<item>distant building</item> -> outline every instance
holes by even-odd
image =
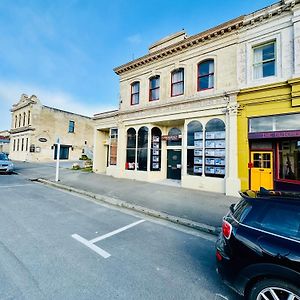
[[[10,140],[10,136],[9,131],[5,130],[6,131],[0,131],[0,152],[4,152],[8,154],[9,154]]]
[[[60,158],[68,160],[78,160],[84,154],[91,156],[93,145],[93,120],[89,117],[73,113],[42,105],[39,99],[35,95],[29,96],[23,94],[17,104],[14,104],[11,110],[12,114],[12,120],[10,134],[10,157],[12,160],[27,161],[52,161],[56,159],[57,149],[57,139],[60,138],[61,147],[60,150]]]

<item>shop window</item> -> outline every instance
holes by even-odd
[[[198,91],[214,88],[214,60],[207,60],[198,64]]]
[[[154,76],[149,79],[149,101],[152,101],[159,100],[160,84],[160,76]]]
[[[205,133],[205,176],[218,177],[224,178],[225,174],[225,125],[223,121],[216,118],[211,120],[206,124]]]
[[[197,121],[193,121],[188,124],[187,129],[187,173],[190,175],[202,175],[203,171],[203,127],[201,123]]]
[[[110,130],[110,146],[109,153],[110,157],[109,162],[110,165],[117,165],[117,153],[118,135],[118,129],[115,128]],[[86,140],[85,143],[86,145]]]
[[[300,130],[300,114],[287,114],[285,115],[270,116],[251,118],[249,121],[249,131],[250,133],[261,132],[284,131],[295,130]]]
[[[172,97],[176,96],[181,95],[184,93],[184,69],[182,68],[175,70],[171,73],[171,95]]]
[[[75,127],[75,122],[70,120],[69,123],[69,127],[68,132],[70,133],[74,133]]]
[[[150,167],[151,171],[160,171],[161,169],[161,131],[159,128],[155,127],[151,129],[151,163]]]
[[[258,79],[275,75],[276,59],[275,46],[275,42],[271,42],[263,45],[258,46],[253,48],[253,75],[254,79]]]
[[[182,144],[182,139],[181,130],[180,130],[177,128],[173,128],[169,130],[168,135],[167,146],[181,146]]]
[[[147,171],[147,166],[148,146],[148,128],[144,126],[140,128],[138,132],[138,138],[137,157],[137,169],[143,171]]]
[[[279,179],[300,181],[300,140],[297,140],[293,141],[285,141],[279,142]]]
[[[128,170],[135,170],[136,152],[136,132],[134,128],[129,128],[127,131],[127,143],[126,160],[126,164],[125,168]]]
[[[131,84],[131,105],[135,105],[139,104],[140,90],[140,82],[135,82]]]

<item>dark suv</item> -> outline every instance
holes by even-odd
[[[223,218],[222,231],[217,241],[216,246],[217,271],[225,282],[237,292],[250,300],[300,300],[300,194],[295,193],[268,191],[262,188],[258,193],[251,191],[241,192],[242,199],[236,204],[231,206],[228,214]]]

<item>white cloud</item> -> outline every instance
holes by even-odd
[[[99,105],[87,104],[83,98],[81,102],[73,96],[69,94],[62,91],[52,90],[47,90],[47,89],[31,85],[25,83],[4,81],[0,81],[0,101],[1,105],[0,116],[0,129],[8,129],[10,126],[10,121],[11,117],[9,111],[13,105],[19,101],[21,94],[26,93],[28,96],[35,95],[38,97],[42,104],[64,110],[79,114],[88,116],[92,116],[97,113],[104,111],[112,110],[117,108],[115,106],[103,105]]]

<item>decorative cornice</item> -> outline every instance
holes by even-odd
[[[166,57],[185,50],[201,43],[212,41],[216,38],[230,33],[233,31],[238,31],[239,29],[254,25],[263,21],[267,21],[272,18],[281,14],[285,11],[289,11],[293,9],[295,5],[299,4],[300,0],[283,0],[283,1],[276,3],[250,14],[241,16],[237,18],[195,35],[194,35],[174,44],[143,56],[130,62],[114,68],[114,71],[118,76],[128,71],[135,69],[152,62],[158,61]]]
[[[25,126],[27,127],[24,127],[14,128],[9,131],[10,135],[11,134],[19,133],[27,131],[33,131],[36,129],[30,126]]]
[[[25,107],[31,104],[35,104],[40,101],[38,99],[35,95],[33,95],[29,97],[25,94],[22,94],[18,103],[14,104],[13,105],[10,111],[13,112],[20,109]]]

